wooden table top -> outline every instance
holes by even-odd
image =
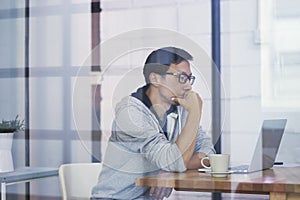
[[[300,193],[300,167],[275,167],[271,169],[248,174],[231,174],[225,178],[217,178],[213,177],[208,173],[203,173],[196,170],[189,170],[184,173],[174,173],[166,172],[156,175],[139,178],[135,181],[137,186],[145,186],[168,187],[174,188],[178,190],[193,191],[199,191],[234,192],[245,193],[268,194],[273,192],[280,193]]]

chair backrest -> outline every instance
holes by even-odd
[[[92,187],[96,185],[98,180],[98,176],[102,168],[102,164],[100,163],[72,163],[70,164],[64,164],[59,167],[59,176],[62,193],[62,199],[64,200],[85,199],[89,199],[91,194]]]

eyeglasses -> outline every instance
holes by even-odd
[[[177,76],[178,78],[178,82],[182,84],[185,84],[187,81],[188,79],[190,83],[192,86],[195,80],[195,76],[190,75],[189,77],[186,73],[182,72],[181,73],[177,72],[167,72],[164,74],[169,75]]]

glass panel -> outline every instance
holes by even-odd
[[[30,124],[32,129],[48,129],[52,130],[55,129],[62,130],[64,126],[65,121],[70,119],[64,119],[64,110],[69,108],[64,108],[64,100],[66,97],[64,93],[65,88],[63,83],[64,83],[62,78],[52,77],[42,77],[40,78],[31,78],[30,81]]]
[[[69,1],[59,0],[44,1],[36,0],[30,0],[30,6],[33,7],[37,7],[37,6],[41,7],[45,7],[49,6],[58,5],[64,4],[64,2],[68,2]]]
[[[72,82],[71,107],[70,116],[72,117],[71,122],[71,129],[74,130],[78,131],[79,134],[81,134],[81,131],[91,130],[91,106],[92,100],[91,87],[90,82],[91,84],[91,79],[88,77],[75,77],[77,78],[72,78]]]
[[[0,13],[1,11],[2,10],[11,9],[20,8],[24,8],[25,6],[25,1],[8,0],[7,0],[1,0],[0,3],[0,9],[1,7]]]
[[[24,67],[25,44],[24,40],[25,36],[25,20],[21,18],[22,19],[1,19],[0,17],[0,28],[1,26],[0,33],[1,37],[0,38],[0,69],[3,68],[9,68]]]
[[[74,66],[80,66],[88,64],[86,60],[89,55],[90,57],[91,49],[91,27],[90,29],[91,23],[91,14],[88,13],[89,10],[86,10],[87,13],[79,14],[72,15],[71,24],[71,34],[70,38],[71,50],[70,48],[71,56],[71,65]]]
[[[25,106],[24,102],[25,94],[25,85],[24,87],[25,82],[24,78],[0,78],[0,120],[5,119],[14,119],[18,114],[20,117],[20,119],[24,119],[25,115]]]
[[[41,67],[60,66],[64,66],[70,62],[68,54],[65,53],[69,51],[69,42],[68,37],[69,31],[68,26],[64,26],[70,22],[60,16],[49,16],[45,17],[35,17],[31,18],[30,23],[30,67]]]

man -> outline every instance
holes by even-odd
[[[191,72],[189,60],[192,60],[192,56],[184,50],[173,47],[165,47],[152,52],[146,60],[143,71],[146,83],[144,87],[139,88],[136,92],[127,97],[123,98],[120,103],[116,106],[115,117],[112,127],[112,135],[110,137],[98,183],[93,189],[92,194],[92,199],[162,199],[169,196],[172,189],[168,188],[155,188],[139,187],[135,186],[135,178],[159,173],[162,170],[166,171],[183,172],[188,169],[196,169],[201,167],[200,159],[209,154],[215,153],[211,141],[201,129],[199,125],[202,111],[202,101],[199,95],[193,91],[191,86],[195,79]]]

